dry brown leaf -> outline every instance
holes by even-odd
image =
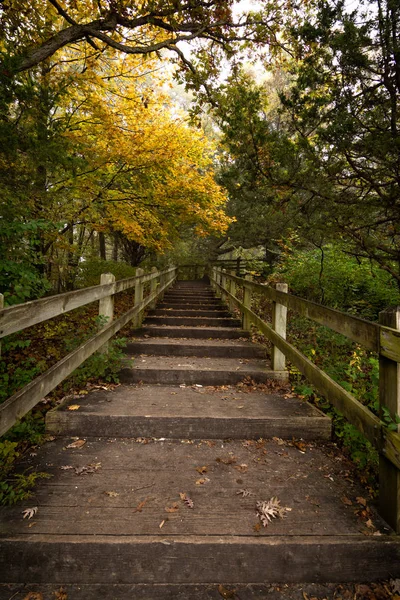
[[[38,507],[36,506],[37,507],[28,508],[22,511],[23,517],[24,520],[26,518],[31,519],[38,511]]]
[[[203,485],[210,481],[210,479],[206,477],[205,478],[201,478],[196,481],[195,484],[198,485]]]
[[[367,503],[366,499],[362,497],[356,497],[356,499],[357,503],[365,507],[366,507]]]
[[[179,494],[181,499],[188,507],[188,508],[193,509],[194,507],[194,503],[192,499],[185,493],[181,493]]]
[[[345,496],[344,495],[341,499],[342,503],[348,506],[352,506],[353,504],[353,503],[350,499]]]
[[[218,462],[227,465],[233,464],[237,462],[237,460],[235,456],[230,456],[232,457],[224,458],[218,457],[215,459],[217,463]]]
[[[261,523],[257,523],[253,526],[253,530],[256,532],[259,532],[261,529]]]
[[[235,598],[236,592],[236,590],[229,590],[220,584],[219,586],[218,584],[218,591],[221,596],[225,599],[231,599]]]
[[[365,525],[369,528],[375,528],[375,527],[371,519],[368,519],[365,523]]]
[[[166,507],[165,510],[168,513],[173,513],[178,511],[179,510],[179,506],[177,502],[171,505],[171,507]]]
[[[246,464],[242,464],[240,465],[235,465],[234,468],[240,472],[243,473],[247,472],[248,468],[248,465]]]
[[[141,502],[137,505],[133,511],[134,513],[138,512],[142,512],[142,511],[148,500],[149,499],[145,499],[145,500]]]
[[[68,410],[73,411],[75,411],[79,409],[80,407],[80,405],[75,404],[73,405],[68,406]]]
[[[60,588],[59,590],[54,592],[55,600],[68,600],[68,597],[66,592],[64,588]]]
[[[66,448],[71,449],[81,448],[86,442],[86,440],[83,440],[79,439],[66,446]]]
[[[30,592],[22,599],[25,600],[43,600],[43,595],[39,592]]]
[[[196,470],[198,473],[203,474],[207,473],[208,469],[208,467],[207,466],[203,466],[201,467],[197,467]]]
[[[114,491],[105,491],[104,494],[110,497],[115,497],[119,496],[119,493],[118,493]]]

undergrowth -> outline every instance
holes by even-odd
[[[109,341],[107,351],[94,353],[65,380],[42,402],[37,405],[8,431],[0,440],[0,505],[11,505],[30,496],[37,480],[48,476],[48,474],[29,470],[21,473],[15,471],[16,463],[27,451],[41,444],[45,439],[45,413],[65,394],[80,388],[90,382],[118,382],[118,375],[124,355],[123,351],[126,341],[123,337]],[[93,336],[105,323],[105,319],[94,315],[86,308],[42,324],[30,330],[30,340],[15,334],[2,340],[2,354],[0,362],[0,404],[5,400],[49,368],[64,356],[79,347]]]

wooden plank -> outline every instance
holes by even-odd
[[[400,362],[400,331],[392,328],[386,327],[380,327],[380,354],[384,356],[393,361]]]
[[[21,330],[77,308],[119,292],[134,287],[137,277],[133,277],[118,281],[114,284],[102,285],[94,286],[29,302],[14,306],[8,307],[0,311],[0,338],[1,338]],[[143,276],[143,283],[150,281],[157,276],[156,272]],[[166,273],[170,273],[174,268],[166,270]]]
[[[4,402],[0,407],[0,435],[2,435],[39,402],[44,397],[68,376],[90,356],[102,346],[134,317],[172,284],[174,280],[172,279],[154,295],[149,295],[143,302],[133,307],[120,318],[110,323],[102,330],[77,349],[70,353],[55,365]]]
[[[329,308],[313,302],[276,290],[272,287],[253,282],[248,282],[241,278],[228,274],[226,275],[240,285],[251,289],[255,292],[260,293],[267,297],[271,300],[283,305],[297,312],[303,316],[324,325],[373,351],[378,352],[380,344],[380,328],[378,324],[361,319],[334,309]],[[400,338],[399,338],[396,352],[400,359]],[[389,340],[394,340],[391,336]]]
[[[246,307],[236,298],[232,298],[240,310],[247,313],[255,326],[275,345],[282,351],[285,355],[299,370],[347,419],[353,425],[381,452],[385,455],[387,459],[400,469],[400,434],[386,429],[378,417],[320,369],[291,344],[278,335],[274,330],[257,315]]]
[[[56,535],[20,536],[14,539],[4,539],[2,543],[3,552],[0,556],[0,568],[4,576],[4,582],[21,583],[29,582],[38,583],[51,581],[58,584],[100,583],[205,583],[222,581],[226,583],[307,582],[355,582],[364,580],[367,573],[369,581],[383,580],[400,577],[400,542],[391,536],[374,537],[361,535],[349,536],[274,536],[254,538],[232,535],[223,540],[213,536],[169,536],[165,533],[163,539],[158,536],[76,536]]]

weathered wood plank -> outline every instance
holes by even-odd
[[[137,277],[133,277],[118,281],[114,284],[102,285],[94,286],[25,303],[0,310],[0,338],[4,337],[11,334],[59,315],[80,307],[130,288],[136,284]],[[150,281],[160,274],[152,273],[142,277],[143,283]],[[170,273],[174,268],[166,270],[165,273]]]
[[[378,352],[380,344],[379,334],[380,328],[378,324],[361,319],[334,309],[329,308],[313,302],[276,290],[272,287],[253,282],[249,282],[239,277],[228,274],[226,276],[240,285],[248,288],[267,297],[271,300],[294,310],[300,314],[330,328],[335,331],[362,345],[370,350]],[[400,339],[399,341],[397,353],[400,361]]]
[[[254,325],[275,345],[282,351],[285,355],[299,370],[348,420],[352,424],[393,464],[400,470],[400,434],[386,429],[378,417],[320,369],[291,344],[280,336],[256,314],[247,308],[236,298],[231,297],[242,313],[246,312]]]
[[[367,573],[369,581],[400,577],[400,542],[390,536],[375,537],[357,536],[300,536],[253,538],[235,535],[223,540],[213,536],[167,536],[163,540],[156,536],[105,536],[41,536],[26,536],[2,540],[3,552],[0,558],[0,568],[4,575],[4,582],[58,582],[62,584],[75,583],[198,583],[216,581],[249,583],[284,582],[340,582],[364,580]]]
[[[56,364],[15,394],[6,400],[0,407],[0,435],[4,434],[17,420],[21,418],[30,410],[47,394],[51,391],[123,327],[136,315],[152,302],[155,298],[166,290],[173,282],[173,278],[154,295],[150,295],[138,305],[133,307],[121,317],[107,325],[98,333],[77,349],[69,354]]]

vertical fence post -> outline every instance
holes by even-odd
[[[272,313],[272,327],[276,333],[277,333],[286,340],[287,314],[287,307],[276,302],[273,302]],[[274,345],[272,348],[272,369],[275,371],[284,371],[286,367],[285,355]],[[276,283],[276,290],[286,293],[288,292],[288,285],[284,283]]]
[[[252,301],[252,290],[244,285],[243,298],[243,303],[245,307],[251,309]],[[248,315],[244,312],[242,322],[242,326],[244,330],[251,330],[251,320]],[[251,281],[253,276],[247,274],[245,277],[246,280]]]
[[[143,269],[137,267],[136,272],[136,276],[140,278],[138,278],[135,284],[135,297],[134,301],[136,305],[140,304],[143,300],[143,283],[141,277],[144,273]],[[135,328],[139,328],[141,325],[142,317],[143,315],[141,310],[137,315],[133,318],[132,323]]]
[[[150,285],[150,293],[151,295],[156,292],[157,288],[157,281],[158,277],[153,277],[155,278],[151,280]],[[150,306],[151,309],[154,309],[156,305],[157,301],[155,298],[151,303]],[[159,273],[156,267],[152,267],[151,272],[151,273],[155,274]]]
[[[226,300],[226,296],[224,292],[226,289],[226,272],[225,268],[222,268],[221,279],[221,285],[223,289],[222,294],[222,298],[225,302]]]
[[[108,318],[106,322],[103,326],[107,325],[113,320],[114,312],[114,297],[112,293],[110,295],[99,300],[99,316]],[[115,283],[115,276],[111,273],[105,273],[101,274],[100,285],[104,285],[111,284]],[[108,351],[109,344],[107,341],[101,348],[98,352],[105,353]]]
[[[379,497],[380,513],[383,517],[396,532],[400,534],[400,471],[389,461],[384,456],[380,455],[379,466]],[[379,397],[381,410],[385,406],[389,411],[394,421],[396,415],[400,415],[400,364],[381,355],[379,357]],[[379,324],[400,330],[400,307],[393,307],[385,310],[379,313]]]
[[[219,271],[217,266],[215,270],[216,286],[216,295],[219,299],[222,296],[220,288],[219,289],[218,284],[220,284],[221,279],[221,275]]]
[[[0,294],[0,309],[1,311],[4,307],[4,295],[2,294]],[[0,359],[1,357],[1,340],[0,342]]]
[[[234,280],[230,280],[230,291],[231,295],[236,296],[236,283]],[[235,308],[235,304],[233,300],[231,300],[229,306],[230,306],[230,310],[232,313]],[[235,274],[235,270],[231,270],[230,273],[230,274],[234,276]]]

